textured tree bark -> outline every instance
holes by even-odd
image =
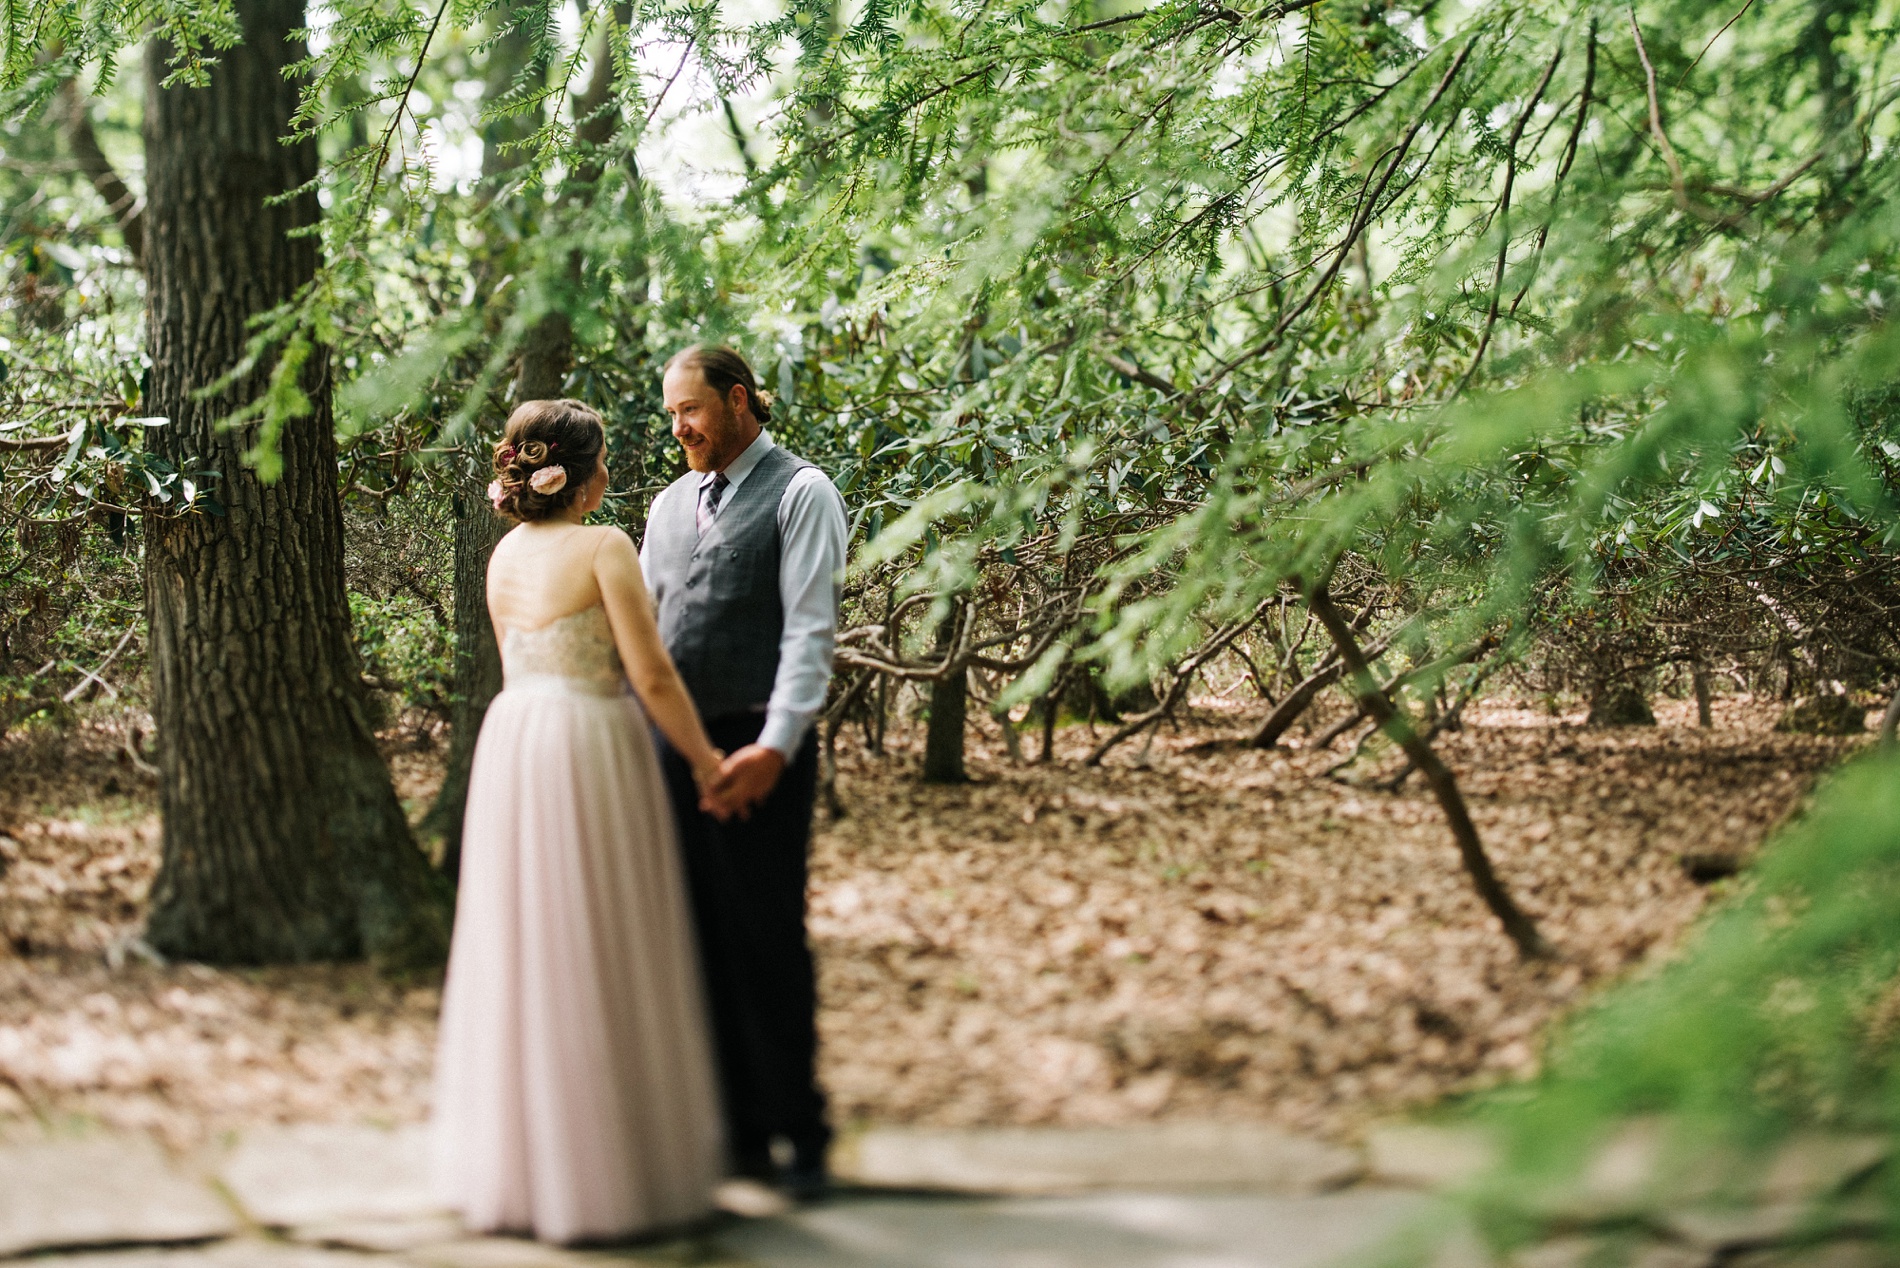
[[[604,170],[595,151],[611,141],[622,121],[612,103],[615,69],[611,47],[604,32],[593,52],[593,70],[583,90],[571,103],[576,139],[587,149],[563,189],[563,203],[590,201]],[[566,377],[574,362],[573,325],[567,313],[558,309],[546,313],[529,332],[520,351],[514,390],[516,402],[556,398],[563,394]],[[568,260],[567,279],[570,285],[579,285],[583,262],[578,250]],[[623,3],[615,6],[613,17],[622,26],[630,20],[631,6]],[[640,204],[635,199],[631,205],[637,210]]]
[[[243,356],[248,319],[291,297],[317,270],[316,242],[290,233],[317,222],[315,194],[272,202],[316,174],[315,144],[282,144],[297,97],[282,68],[305,53],[291,34],[305,23],[302,0],[238,0],[243,42],[221,54],[208,88],[160,88],[168,49],[155,40],[147,49],[145,265],[147,269],[151,412],[172,422],[147,434],[165,457],[215,467],[224,515],[148,516],[145,577],[160,754],[164,849],[146,937],[168,956],[232,964],[371,957],[391,968],[437,962],[446,948],[446,903],[410,833],[369,728],[350,631],[327,364],[321,351],[311,357],[303,383],[314,411],[282,429],[282,479],[267,486],[241,461],[253,429],[221,429],[217,420],[264,389],[267,369],[246,376],[217,398],[193,398]]]

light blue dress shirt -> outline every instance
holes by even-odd
[[[781,543],[779,586],[784,619],[776,676],[758,743],[791,759],[824,704],[832,673],[841,585],[846,563],[848,528],[842,497],[825,473],[815,468],[803,468],[794,475],[782,497],[776,514]],[[722,506],[729,503],[746,478],[776,443],[764,431],[723,471],[730,485],[722,496]],[[716,473],[703,473],[696,490],[702,505]],[[640,551],[643,571],[649,562],[645,540]]]

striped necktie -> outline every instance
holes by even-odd
[[[723,472],[716,474],[710,484],[709,489],[701,498],[696,517],[696,526],[698,532],[702,537],[715,519],[724,491],[731,485],[728,479]]]

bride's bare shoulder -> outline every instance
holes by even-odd
[[[501,535],[492,553],[509,552],[519,549],[536,535],[536,526],[525,522],[516,524]]]
[[[593,559],[597,573],[604,568],[610,572],[618,572],[628,567],[640,568],[640,551],[623,528],[617,528],[612,525],[603,525],[595,531],[595,538],[588,544],[593,551]]]
[[[590,545],[597,560],[622,559],[631,558],[637,560],[638,551],[631,537],[621,528],[611,525],[605,525],[592,529]]]

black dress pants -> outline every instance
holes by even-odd
[[[815,969],[805,930],[807,863],[818,766],[816,734],[808,734],[769,796],[747,818],[722,823],[701,811],[689,764],[662,740],[662,765],[673,803],[698,938],[731,1152],[739,1163],[765,1154],[773,1137],[786,1137],[801,1154],[823,1150],[830,1137],[823,1094],[816,1084]],[[712,743],[729,753],[756,741],[765,720],[761,713],[707,720]]]

